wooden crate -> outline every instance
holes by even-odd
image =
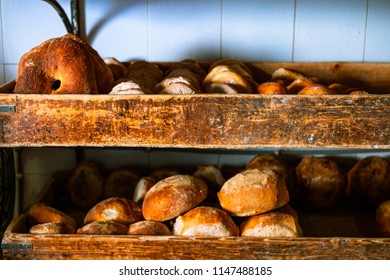
[[[11,94],[15,83],[10,83],[0,88],[0,105],[8,105],[12,110],[0,113],[0,147],[38,147],[42,146],[69,147],[138,147],[212,149],[261,149],[265,148],[286,149],[308,149],[389,150],[390,142],[390,64],[374,63],[344,63],[338,62],[316,63],[256,63],[247,63],[259,82],[267,80],[277,67],[289,67],[303,72],[310,76],[317,76],[332,82],[343,82],[373,93],[369,95],[355,95],[315,96],[239,94],[235,95],[207,94],[175,96],[167,95],[37,95]],[[25,233],[25,215],[14,219],[1,242],[5,258],[50,259],[390,259],[390,238],[376,238],[372,233],[360,234],[356,231],[334,235],[318,230],[322,223],[311,229],[314,234],[301,238],[258,238],[238,237],[220,238],[186,237],[49,235],[35,236]],[[372,214],[351,211],[349,207],[343,206],[332,214],[301,215],[303,224],[313,225],[313,220],[329,219],[323,226],[336,227],[337,223],[350,225],[363,216],[372,222]],[[314,233],[323,232],[318,237]]]

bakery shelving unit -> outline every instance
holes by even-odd
[[[254,62],[248,63],[258,80],[267,77],[278,67],[290,67],[332,81],[353,81],[356,85],[373,93],[368,95],[352,95],[318,96],[238,94],[234,95],[212,94],[186,95],[30,95],[12,94],[13,82],[0,87],[0,105],[7,105],[10,111],[1,113],[1,147],[114,147],[234,150],[260,149],[312,149],[389,151],[390,145],[390,84],[386,79],[390,74],[390,65],[373,63],[344,63],[338,62],[316,63],[270,63]],[[390,259],[390,239],[374,237],[308,237],[283,239],[279,238],[254,238],[240,237],[220,238],[163,236],[108,236],[46,235],[37,237],[27,233],[23,227],[26,217],[22,215],[11,223],[3,239],[3,250],[5,258],[40,259],[264,259]]]

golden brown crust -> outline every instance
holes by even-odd
[[[64,223],[52,222],[48,222],[50,223],[44,223],[35,225],[30,228],[29,233],[34,234],[72,234],[76,232],[76,228],[71,227],[68,225]]]
[[[77,230],[77,234],[101,235],[126,235],[128,230],[128,226],[120,223],[109,221],[96,221],[85,225]]]
[[[200,206],[192,209],[183,215],[176,218],[173,232],[175,235],[196,236],[239,236],[239,229],[230,216],[223,210],[213,207],[204,206]]]
[[[111,197],[100,202],[90,209],[86,215],[84,219],[84,225],[96,221],[109,221],[116,222],[124,224],[128,224],[133,223],[139,221],[143,218],[141,208],[137,203],[129,199],[117,197]]]
[[[348,173],[348,182],[347,191],[348,195],[370,205],[375,206],[386,200],[390,199],[390,164],[388,160],[383,157],[377,156],[369,156],[359,161],[352,167]]]
[[[127,234],[132,235],[170,235],[172,234],[168,227],[163,223],[154,221],[140,221],[130,225]]]
[[[286,88],[281,84],[277,82],[263,82],[265,83],[261,83],[257,88],[257,92],[260,94],[286,94],[288,93]]]
[[[158,182],[149,190],[145,196],[142,207],[142,212],[146,220],[163,221],[172,219],[196,206],[206,198],[208,190],[208,188],[204,181],[193,176],[187,175],[173,175],[175,176],[168,177]]]
[[[27,212],[30,225],[33,226],[40,224],[51,223],[61,223],[66,225],[66,231],[70,233],[75,231],[77,227],[77,223],[75,219],[61,211],[57,209],[47,205],[43,203],[36,203],[29,208]]]
[[[129,167],[123,167],[113,171],[109,174],[105,180],[104,189],[104,197],[106,198],[113,197],[117,197],[132,198],[136,185],[141,177],[138,174],[133,168]]]
[[[61,37],[50,39],[37,46],[25,54],[20,59],[14,92],[19,93],[72,94],[85,94],[108,93],[111,89],[114,83],[114,79],[111,71],[104,61],[94,49],[84,40],[72,34],[68,34]]]
[[[250,216],[266,212],[282,206],[289,201],[289,195],[283,177],[274,171],[269,169],[251,169],[239,173],[228,180],[226,182],[218,193],[218,197],[222,208],[232,215],[235,216]]]
[[[75,205],[81,208],[89,208],[91,207],[101,200],[104,190],[104,178],[101,173],[97,165],[91,162],[80,162],[74,169],[65,186],[65,190],[71,202]]]
[[[133,201],[140,203],[142,202],[146,194],[149,190],[156,182],[153,178],[146,176],[147,177],[142,177],[137,183],[134,190],[133,197]]]
[[[345,179],[343,174],[337,163],[335,161],[325,157],[319,157],[307,156],[302,159],[296,168],[297,181],[302,202],[307,206],[314,208],[326,208],[333,207],[345,193]]]
[[[390,237],[390,200],[388,200],[383,202],[377,207],[376,212],[376,216],[375,229],[379,236],[384,237]]]

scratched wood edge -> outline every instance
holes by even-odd
[[[377,259],[390,259],[390,238],[347,238],[343,237],[321,238],[267,238],[245,237],[199,237],[165,236],[103,235],[80,235],[76,234],[56,235],[37,235],[14,233],[23,226],[22,221],[27,218],[21,215],[10,224],[5,233],[2,242],[3,254],[5,259],[95,259],[177,259],[229,259],[234,260],[253,259]]]

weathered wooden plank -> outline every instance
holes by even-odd
[[[0,119],[2,123],[1,146],[104,146],[206,148],[227,148],[232,149],[274,147],[297,148],[341,148],[388,149],[390,145],[390,95],[326,96],[312,96],[282,95],[278,96],[252,95],[216,95],[204,94],[185,96],[153,95],[29,95],[0,94],[0,104],[16,104],[16,113],[0,113]]]

